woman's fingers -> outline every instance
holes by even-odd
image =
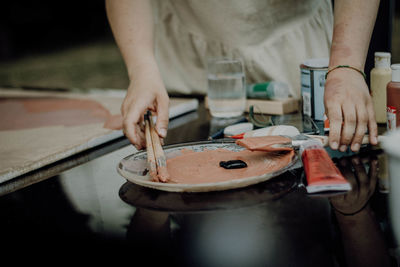
[[[156,130],[161,138],[166,137],[169,118],[169,97],[162,83],[161,77],[155,72],[151,72],[153,79],[148,79],[148,72],[138,76],[137,80],[132,81],[128,90],[127,94],[121,107],[121,112],[123,116],[123,127],[125,135],[136,148],[139,149],[146,147],[146,143],[144,131],[144,114],[149,110],[153,112],[153,114],[157,116],[156,126]]]
[[[342,127],[341,137],[340,141],[340,145],[339,150],[344,153],[347,149],[347,147],[351,142],[353,138],[357,124],[357,118],[356,111],[353,105],[344,105],[346,104],[342,105],[342,110],[344,119],[344,123]]]
[[[329,117],[330,124],[329,139],[329,143],[330,147],[334,150],[336,150],[339,148],[340,140],[342,125],[342,114],[340,106],[336,106],[329,109],[328,117]]]
[[[145,139],[142,127],[139,125],[144,121],[140,118],[143,117],[143,116],[147,109],[145,106],[141,105],[133,105],[133,108],[130,110],[128,112],[124,118],[123,126],[124,128],[124,132],[127,137],[134,146],[139,150],[145,147]]]
[[[368,115],[367,111],[364,106],[360,105],[356,107],[357,120],[357,124],[352,142],[351,143],[351,150],[355,152],[359,150],[364,136],[367,131],[368,123]]]
[[[363,78],[359,73],[346,70],[338,71],[332,72],[328,78],[325,85],[325,93],[324,100],[326,112],[330,123],[329,142],[330,147],[334,150],[338,149],[343,152],[350,146],[351,150],[355,152],[359,150],[362,143],[362,140],[368,129],[370,136],[370,144],[377,145],[377,127],[371,97],[369,94],[368,88]]]

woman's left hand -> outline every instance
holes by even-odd
[[[377,145],[377,127],[374,109],[368,87],[362,75],[354,70],[346,68],[342,69],[336,69],[328,74],[325,86],[325,93],[324,97],[325,111],[330,123],[329,140],[330,147],[335,150],[339,148],[342,152],[346,151],[347,147],[351,145],[351,150],[355,152],[359,150],[364,136],[369,129],[370,141],[372,145]]]

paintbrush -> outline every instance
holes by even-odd
[[[147,158],[149,173],[153,181],[158,182],[156,161],[152,142],[150,126],[150,122],[148,113],[147,112],[144,116],[145,128],[146,147],[147,153]]]
[[[288,147],[292,146],[299,147],[300,143],[308,138],[316,139],[322,143],[325,147],[329,145],[329,136],[317,135],[301,134],[299,130],[295,127],[290,125],[274,125],[276,126],[271,126],[250,131],[235,135],[229,137],[235,139],[240,139],[252,137],[273,136],[286,136],[292,138],[294,142],[288,142],[280,144],[274,144],[275,148],[284,147]],[[369,144],[369,135],[365,135],[362,140],[361,145]],[[385,138],[385,136],[380,135],[377,137],[378,143],[382,142]]]
[[[250,150],[269,151],[274,151],[294,149],[298,149],[302,144],[308,140],[312,139],[320,142],[321,145],[325,147],[329,145],[328,136],[314,135],[300,134],[295,135],[295,136],[275,135],[251,137],[239,139],[235,142],[240,145],[245,147]],[[369,144],[369,136],[365,135],[362,141],[362,144]],[[382,141],[386,136],[378,136],[378,143]]]
[[[149,124],[151,140],[155,158],[157,173],[157,177],[159,181],[163,182],[167,182],[169,179],[169,175],[167,169],[166,158],[163,150],[162,147],[160,139],[155,129],[155,127],[150,110],[147,114]]]
[[[329,138],[328,136],[314,135],[308,135],[306,134],[304,135],[313,139],[316,139],[321,142],[323,146],[328,146],[329,144]],[[362,140],[361,145],[371,144],[370,143],[369,138],[369,135],[364,135],[363,139]],[[386,137],[387,136],[379,135],[377,137],[378,144],[382,142]]]
[[[287,147],[299,148],[304,141],[311,139],[312,139],[316,140],[320,142],[322,146],[326,147],[329,146],[329,138],[328,136],[314,135],[300,134],[294,137],[290,137],[292,140],[289,142],[277,144],[275,144],[271,147],[277,148],[282,147],[280,148]],[[365,145],[370,144],[369,137],[369,135],[365,135],[362,140],[362,141],[361,145]],[[378,137],[377,136],[378,144],[384,140],[385,136],[380,135]]]

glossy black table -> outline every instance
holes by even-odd
[[[2,246],[2,254],[16,262],[61,264],[69,262],[99,264],[109,260],[114,264],[121,262],[140,266],[159,264],[170,266],[396,266],[395,253],[396,247],[388,214],[388,187],[385,163],[385,155],[379,147],[363,147],[359,153],[341,153],[328,150],[345,177],[351,182],[353,190],[345,194],[308,195],[304,188],[304,174],[301,166],[263,183],[244,188],[217,192],[199,193],[169,193],[146,188],[128,182],[116,172],[116,167],[120,160],[136,151],[125,138],[121,138],[0,185],[0,234]],[[231,121],[211,119],[202,103],[199,110],[171,121],[166,144],[205,140],[213,133]],[[302,120],[299,114],[273,117],[274,122],[302,127]]]

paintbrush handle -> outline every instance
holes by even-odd
[[[157,133],[153,127],[151,130],[151,132],[152,142],[155,156],[156,158],[157,164],[159,164],[159,161],[162,162],[165,167],[165,157],[164,152],[162,148],[160,139]]]
[[[150,124],[148,119],[145,119],[145,135],[146,141],[147,159],[150,177],[152,177],[153,181],[158,181],[157,174],[156,158],[155,157],[150,128]]]
[[[328,136],[314,135],[305,135],[313,139],[319,140],[322,144],[324,146],[328,146],[329,144],[329,138]],[[369,135],[364,135],[363,139],[362,140],[362,144],[369,144]],[[385,136],[379,135],[377,139],[378,139],[378,143],[382,142],[385,138]]]
[[[308,135],[306,134],[305,136],[309,137],[315,140],[317,140],[321,142],[323,146],[328,146],[329,142],[328,141],[328,136],[314,135]]]
[[[154,123],[152,119],[152,118],[151,114],[149,117],[150,129],[151,138],[153,146],[157,168],[157,172],[158,178],[161,182],[166,182],[169,180],[169,176],[167,170],[166,158],[163,150],[159,136],[155,129]]]
[[[156,158],[157,159],[161,157],[163,157],[165,158],[164,152],[162,148],[161,142],[158,134],[155,129],[155,127],[151,117],[149,117],[150,129],[151,138],[153,145],[153,147]]]

